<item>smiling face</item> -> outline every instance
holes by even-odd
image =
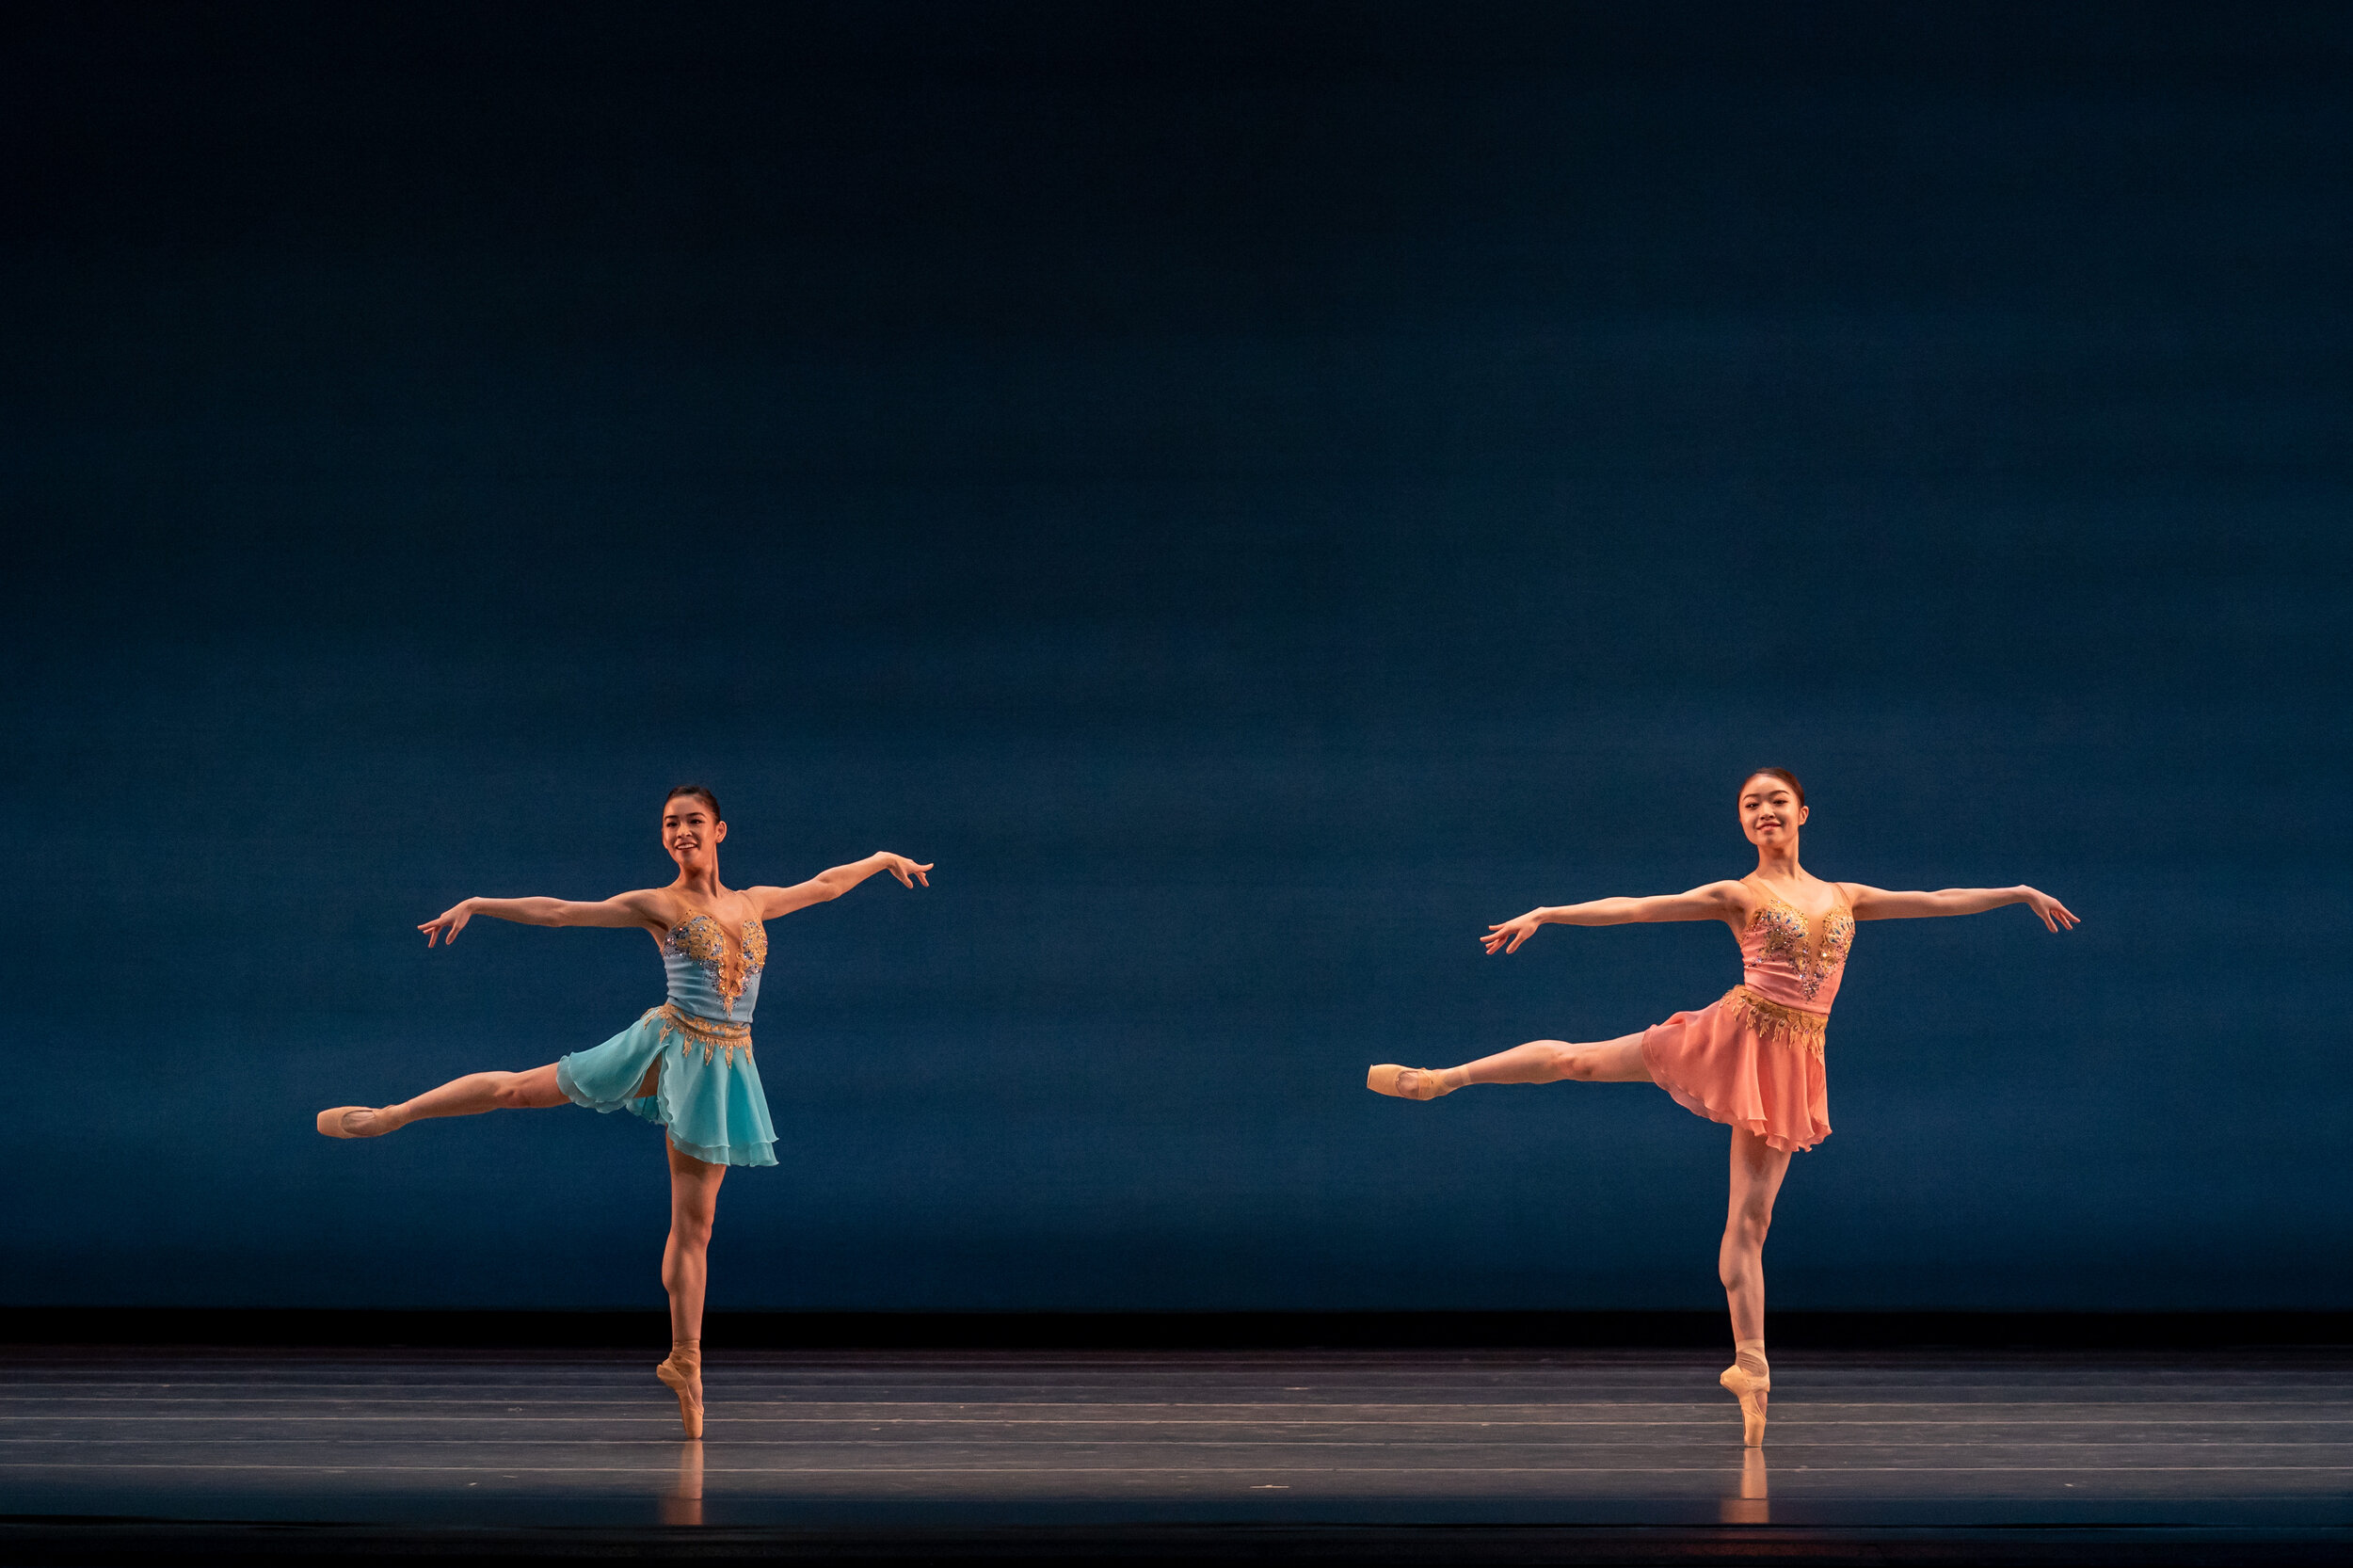
[[[1790,849],[1797,843],[1799,830],[1809,813],[1788,782],[1776,776],[1761,773],[1749,778],[1743,785],[1738,799],[1739,816],[1745,836],[1759,848]]]
[[[709,804],[698,795],[677,795],[668,800],[664,807],[662,832],[664,846],[682,872],[706,871],[715,865],[715,850],[727,834],[727,824],[715,818]]]

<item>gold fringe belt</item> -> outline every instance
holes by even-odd
[[[682,1058],[700,1047],[703,1061],[709,1064],[716,1055],[732,1066],[734,1053],[740,1049],[748,1059],[753,1048],[749,1023],[732,1023],[688,1013],[666,1001],[644,1014],[640,1022],[662,1018],[664,1038],[679,1035]]]
[[[1805,1048],[1818,1059],[1824,1057],[1828,1015],[1809,1012],[1772,1001],[1744,984],[1732,987],[1718,1003],[1738,1014],[1764,1039]]]

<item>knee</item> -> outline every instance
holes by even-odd
[[[1725,1236],[1727,1250],[1753,1253],[1760,1251],[1769,1231],[1770,1212],[1744,1211],[1733,1216],[1727,1226]]]
[[[707,1248],[712,1237],[715,1222],[714,1215],[681,1213],[674,1216],[673,1233],[681,1246],[697,1251]]]
[[[1592,1081],[1598,1078],[1602,1064],[1596,1052],[1592,1047],[1562,1045],[1555,1052],[1555,1068],[1561,1080]]]
[[[1590,1076],[1590,1067],[1579,1051],[1574,1047],[1563,1046],[1555,1049],[1552,1055],[1552,1069],[1557,1079],[1563,1080],[1587,1080]]]
[[[496,1105],[504,1109],[517,1109],[531,1108],[534,1102],[529,1092],[527,1075],[517,1073],[501,1073],[493,1075],[492,1096]]]
[[[1740,1288],[1755,1277],[1761,1265],[1762,1231],[1728,1230],[1719,1256],[1719,1271],[1721,1282],[1727,1290]]]

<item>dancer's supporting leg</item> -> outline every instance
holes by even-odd
[[[342,1107],[318,1113],[317,1131],[331,1137],[362,1138],[382,1135],[416,1120],[477,1114],[504,1109],[548,1108],[567,1104],[567,1097],[557,1083],[555,1064],[523,1072],[487,1071],[463,1076],[401,1103],[381,1108]]]
[[[1474,1083],[1511,1084],[1540,1084],[1570,1080],[1585,1081],[1652,1081],[1641,1049],[1642,1034],[1635,1033],[1598,1043],[1578,1044],[1554,1040],[1536,1040],[1447,1070],[1381,1064],[1370,1069],[1367,1086],[1376,1092],[1405,1098],[1431,1099]]]
[[[672,1194],[672,1224],[663,1260],[662,1280],[669,1295],[673,1339],[670,1356],[657,1368],[657,1376],[678,1394],[685,1436],[697,1439],[702,1435],[703,1403],[700,1373],[700,1340],[707,1275],[707,1252],[715,1218],[715,1200],[728,1167],[696,1160],[668,1144]]]
[[[1740,1399],[1746,1445],[1761,1446],[1770,1384],[1764,1332],[1765,1287],[1761,1253],[1770,1224],[1773,1205],[1788,1165],[1789,1153],[1771,1149],[1760,1136],[1737,1127],[1732,1130],[1727,1221],[1720,1251],[1720,1276],[1724,1287],[1736,1343],[1737,1360],[1719,1381]]]

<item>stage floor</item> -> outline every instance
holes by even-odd
[[[100,1560],[72,1546],[164,1520],[193,1540],[211,1527],[333,1526],[379,1544],[400,1530],[537,1542],[744,1540],[927,1541],[932,1558],[981,1538],[1117,1542],[1123,1530],[1209,1540],[1300,1543],[1335,1529],[1362,1542],[1452,1539],[1457,1561],[1483,1555],[1471,1543],[1648,1541],[1671,1560],[1677,1543],[1782,1542],[1785,1561],[1808,1542],[1923,1542],[1964,1531],[2009,1543],[2239,1541],[2258,1557],[2294,1544],[2353,1552],[2353,1352],[1777,1353],[1774,1419],[1761,1453],[1741,1448],[1737,1404],[1714,1384],[1724,1356],[1678,1352],[712,1352],[707,1438],[680,1442],[674,1400],[651,1377],[658,1352],[537,1354],[456,1351],[152,1352],[19,1348],[0,1355],[0,1553],[15,1560]]]

